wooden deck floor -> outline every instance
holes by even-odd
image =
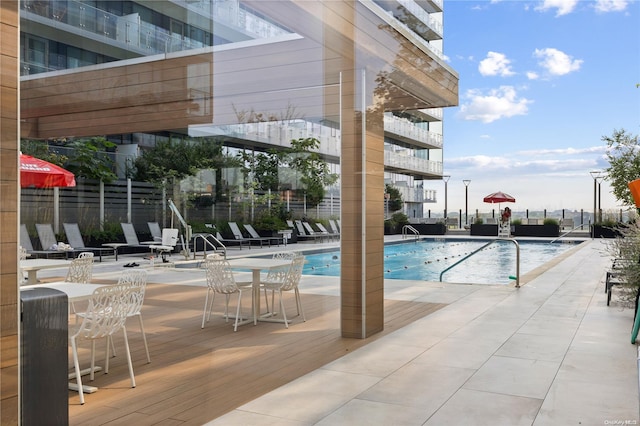
[[[200,327],[206,290],[202,287],[180,285],[148,284],[143,311],[144,324],[150,348],[152,362],[147,365],[137,320],[129,320],[128,329],[137,387],[131,389],[121,337],[115,340],[119,355],[111,359],[109,374],[97,373],[93,385],[99,388],[98,392],[85,395],[85,404],[80,406],[77,392],[69,392],[70,425],[201,425],[247,402],[413,321],[440,309],[445,305],[385,300],[385,331],[365,340],[341,338],[339,327],[339,297],[303,294],[302,299],[307,321],[295,316],[288,330],[283,324],[267,323],[241,326],[235,333],[231,322],[226,324],[222,316],[224,298],[217,296],[211,319],[204,329]],[[81,369],[89,365],[88,343],[82,342]],[[290,294],[285,301],[289,314],[295,314],[295,301]],[[247,297],[242,306],[249,308],[250,301]],[[99,351],[99,359],[105,355]]]

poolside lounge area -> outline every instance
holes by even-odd
[[[141,340],[135,323],[129,326],[137,388],[129,388],[125,357],[113,358],[109,375],[96,375],[97,393],[88,395],[85,406],[79,406],[77,393],[69,392],[70,424],[293,425],[333,425],[374,424],[433,425],[532,425],[565,424],[598,425],[627,421],[629,425],[639,420],[637,346],[630,343],[633,312],[615,301],[607,307],[603,281],[609,261],[604,240],[590,240],[567,255],[522,277],[523,288],[394,280],[385,281],[385,331],[366,340],[342,339],[339,332],[338,278],[304,276],[300,286],[307,322],[297,318],[287,331],[281,323],[241,327],[237,332],[218,315],[200,330],[204,291],[204,272],[187,270],[167,272],[160,268],[150,269],[148,294],[142,311],[153,362],[146,364]],[[113,280],[127,259],[96,265],[96,280]],[[214,312],[221,312],[222,300],[217,300]],[[265,254],[267,250],[253,251],[252,255]]]

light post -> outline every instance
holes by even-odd
[[[472,180],[464,179],[463,182],[465,186],[465,225],[468,225],[468,187],[471,181]]]
[[[598,183],[598,221],[602,223],[602,218],[601,199],[601,183],[604,178],[605,177],[601,174],[597,179]]]
[[[444,213],[445,223],[448,216],[448,182],[451,176],[449,175],[443,175],[442,178],[444,182],[445,185],[444,190]]]
[[[597,199],[598,179],[599,179],[601,175],[601,171],[591,171],[590,174],[592,177],[594,181],[594,188],[593,209],[593,224],[597,223],[596,222],[597,216]]]

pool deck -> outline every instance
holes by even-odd
[[[607,307],[603,284],[605,272],[610,262],[603,240],[589,240],[573,254],[527,282],[520,288],[476,285],[457,285],[389,280],[385,284],[385,297],[448,303],[446,307],[244,405],[208,424],[215,425],[556,425],[638,424],[639,415],[637,346],[629,342],[634,313],[614,303]],[[304,286],[304,292],[313,292],[315,288]]]
[[[240,406],[208,423],[214,425],[540,425],[574,424],[578,425],[639,424],[638,347],[629,341],[634,312],[615,299],[607,307],[604,286],[605,272],[610,263],[605,240],[588,240],[559,260],[522,277],[522,287],[393,280],[385,280],[385,300],[444,303],[445,307],[372,341],[346,355]],[[163,272],[163,268],[151,268],[138,256],[96,263],[94,277],[115,277],[134,258],[150,271],[150,281],[176,284],[175,275]],[[304,275],[300,287],[302,295],[339,295],[339,278]],[[229,256],[265,255],[285,248],[281,246],[270,249],[231,250]],[[335,246],[336,242],[289,245],[288,250],[304,251]],[[185,272],[184,285],[203,285],[185,279],[193,273]],[[54,271],[42,271],[42,279],[61,273]]]

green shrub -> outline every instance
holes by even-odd
[[[559,223],[557,219],[551,218],[545,218],[543,222],[544,225],[559,225]]]

